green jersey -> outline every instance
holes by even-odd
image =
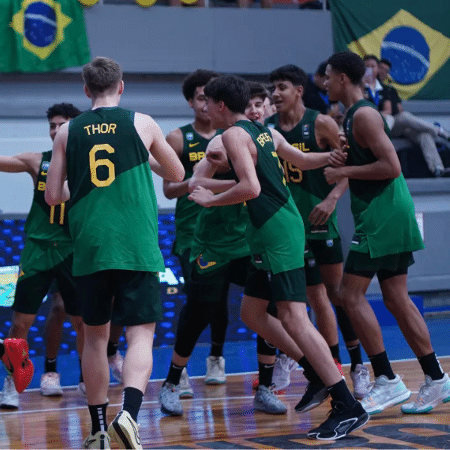
[[[248,219],[248,215],[247,208],[242,204],[221,206],[206,208],[202,208],[197,220],[193,240],[191,251],[191,262],[201,255],[200,264],[214,262],[218,264],[224,263],[250,255],[250,249],[247,241],[246,234]],[[221,179],[235,179],[233,170],[225,174],[215,177]]]
[[[72,245],[72,241],[69,232],[67,221],[67,212],[65,203],[53,206],[49,206],[46,202],[44,197],[46,184],[47,173],[51,158],[52,151],[47,151],[42,153],[42,157],[33,197],[32,205],[26,221],[24,230],[28,239],[43,241],[47,241],[53,245],[56,243],[59,245]]]
[[[414,204],[402,173],[398,178],[383,180],[365,180],[349,179],[351,199],[351,207],[355,224],[355,235],[351,244],[351,250],[369,254],[373,258],[405,252],[410,252],[424,248],[424,246],[415,217]],[[376,109],[375,105],[366,100],[360,100],[349,109],[344,122],[344,128],[349,144],[348,156],[346,164],[350,166],[360,166],[376,162],[376,158],[369,148],[362,148],[356,142],[353,135],[353,118],[356,111],[361,107],[368,106]],[[385,122],[385,130],[389,137],[389,130]]]
[[[305,236],[303,222],[301,217],[286,184],[281,164],[276,153],[270,130],[257,122],[242,120],[234,124],[250,134],[257,150],[257,156],[256,171],[261,188],[260,196],[247,202],[250,221],[248,228],[248,238],[253,262],[257,268],[270,271],[274,274],[302,267],[304,266],[304,256]]]
[[[304,171],[300,170],[291,163],[281,160],[289,188],[295,202],[304,222],[306,238],[323,240],[334,239],[339,236],[336,210],[332,213],[324,226],[316,227],[312,226],[308,219],[312,210],[328,196],[333,187],[328,184],[323,173],[323,168]],[[319,147],[316,141],[315,134],[315,121],[320,112],[307,108],[302,119],[291,131],[283,131],[279,124],[279,115],[276,114],[266,120],[268,127],[272,126],[284,136],[288,143],[304,152],[320,152],[329,151],[329,149],[324,150]]]
[[[70,122],[66,153],[67,157],[67,177],[71,196],[69,212],[69,225],[74,244],[73,274],[79,276],[110,269],[115,269],[156,272],[164,270],[164,263],[158,244],[158,227],[157,206],[150,167],[148,161],[149,154],[134,126],[134,112],[117,107],[103,107],[83,113]]]
[[[173,248],[173,254],[180,256],[186,249],[191,248],[193,235],[197,218],[203,208],[196,203],[188,199],[189,194],[187,193],[177,199],[175,210],[175,216],[176,236]],[[185,180],[192,177],[194,165],[202,159],[205,155],[206,149],[210,139],[205,138],[196,132],[191,124],[180,127],[183,137],[183,147],[180,159],[185,169]]]

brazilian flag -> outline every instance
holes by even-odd
[[[329,0],[332,14],[333,36],[335,52],[349,50],[361,55],[374,54],[380,58],[388,58],[392,64],[391,75],[392,83],[403,99],[422,99],[427,100],[450,99],[450,0],[430,0],[426,1],[406,0]]]
[[[0,73],[9,72],[46,72],[86,64],[90,59],[90,51],[86,33],[83,8],[77,0],[0,0],[0,30],[2,38],[0,42]]]

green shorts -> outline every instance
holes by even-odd
[[[339,237],[334,239],[322,240],[308,239],[305,245],[305,264],[306,286],[312,286],[317,285],[322,283],[320,271],[320,266],[331,264],[338,264],[343,262],[343,255],[341,241]]]
[[[57,290],[61,293],[66,313],[72,316],[77,316],[81,315],[81,306],[77,300],[75,293],[75,285],[72,273],[73,252],[68,257],[53,268],[41,271],[33,271],[28,268],[26,274],[20,268],[16,289],[14,301],[12,309],[17,312],[27,314],[37,314],[44,298],[53,287],[56,281]]]
[[[158,273],[141,271],[117,270],[105,270],[86,275],[74,277],[77,297],[82,305],[82,317],[85,324],[93,326],[103,325],[112,320],[114,324],[125,326],[139,325],[156,322],[162,319],[161,291]]]
[[[245,285],[244,293],[249,296],[258,298],[272,302],[287,301],[307,303],[305,273],[304,268],[300,268],[278,273],[274,275],[270,272],[260,270],[253,266],[250,270]]]
[[[189,283],[189,297],[194,300],[200,302],[216,302],[221,300],[227,294],[230,283],[232,283],[240,286],[244,286],[249,268],[252,266],[250,256],[236,259],[226,262],[228,263],[214,264],[212,267],[205,264],[197,258],[192,264],[191,277]]]
[[[412,252],[406,252],[374,258],[371,258],[369,254],[354,251],[350,251],[348,255],[344,269],[344,272],[372,279],[376,273],[380,282],[388,278],[399,275],[407,274],[409,266],[415,263]]]

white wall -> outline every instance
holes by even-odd
[[[9,156],[25,152],[40,152],[50,150],[52,145],[48,132],[48,123],[46,119],[9,119],[0,121],[0,154]],[[33,195],[33,188],[31,177],[25,173],[0,173],[0,210],[4,213],[28,213],[30,208]],[[154,174],[154,180],[159,208],[175,208],[175,200],[169,200],[164,197],[162,189],[162,179]],[[176,128],[189,122],[189,118],[156,119],[165,134]]]
[[[48,135],[48,123],[46,119],[2,119],[0,123],[0,155],[14,155],[19,153],[32,151],[41,152],[51,149],[51,141]],[[26,174],[20,174],[0,173],[0,210],[4,213],[27,213],[30,209],[33,193],[33,188],[30,176]],[[172,130],[189,122],[189,118],[185,117],[171,118],[156,118],[155,119],[161,127],[165,136]],[[162,190],[162,179],[154,174],[155,189],[159,208],[175,208],[175,200],[169,200],[164,197]],[[423,116],[423,118],[432,122],[437,121],[446,128],[450,130],[450,116],[434,116]]]

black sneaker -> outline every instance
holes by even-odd
[[[299,403],[295,407],[295,412],[305,412],[310,410],[320,405],[324,401],[328,398],[329,394],[328,390],[320,380],[319,382],[308,382],[305,393]]]
[[[351,407],[346,406],[341,402],[331,400],[331,404],[332,408],[330,412],[327,420],[318,427],[308,432],[307,436],[312,439],[323,440],[336,440],[346,436],[352,431],[362,427],[369,420],[369,416],[367,413],[358,401]]]

